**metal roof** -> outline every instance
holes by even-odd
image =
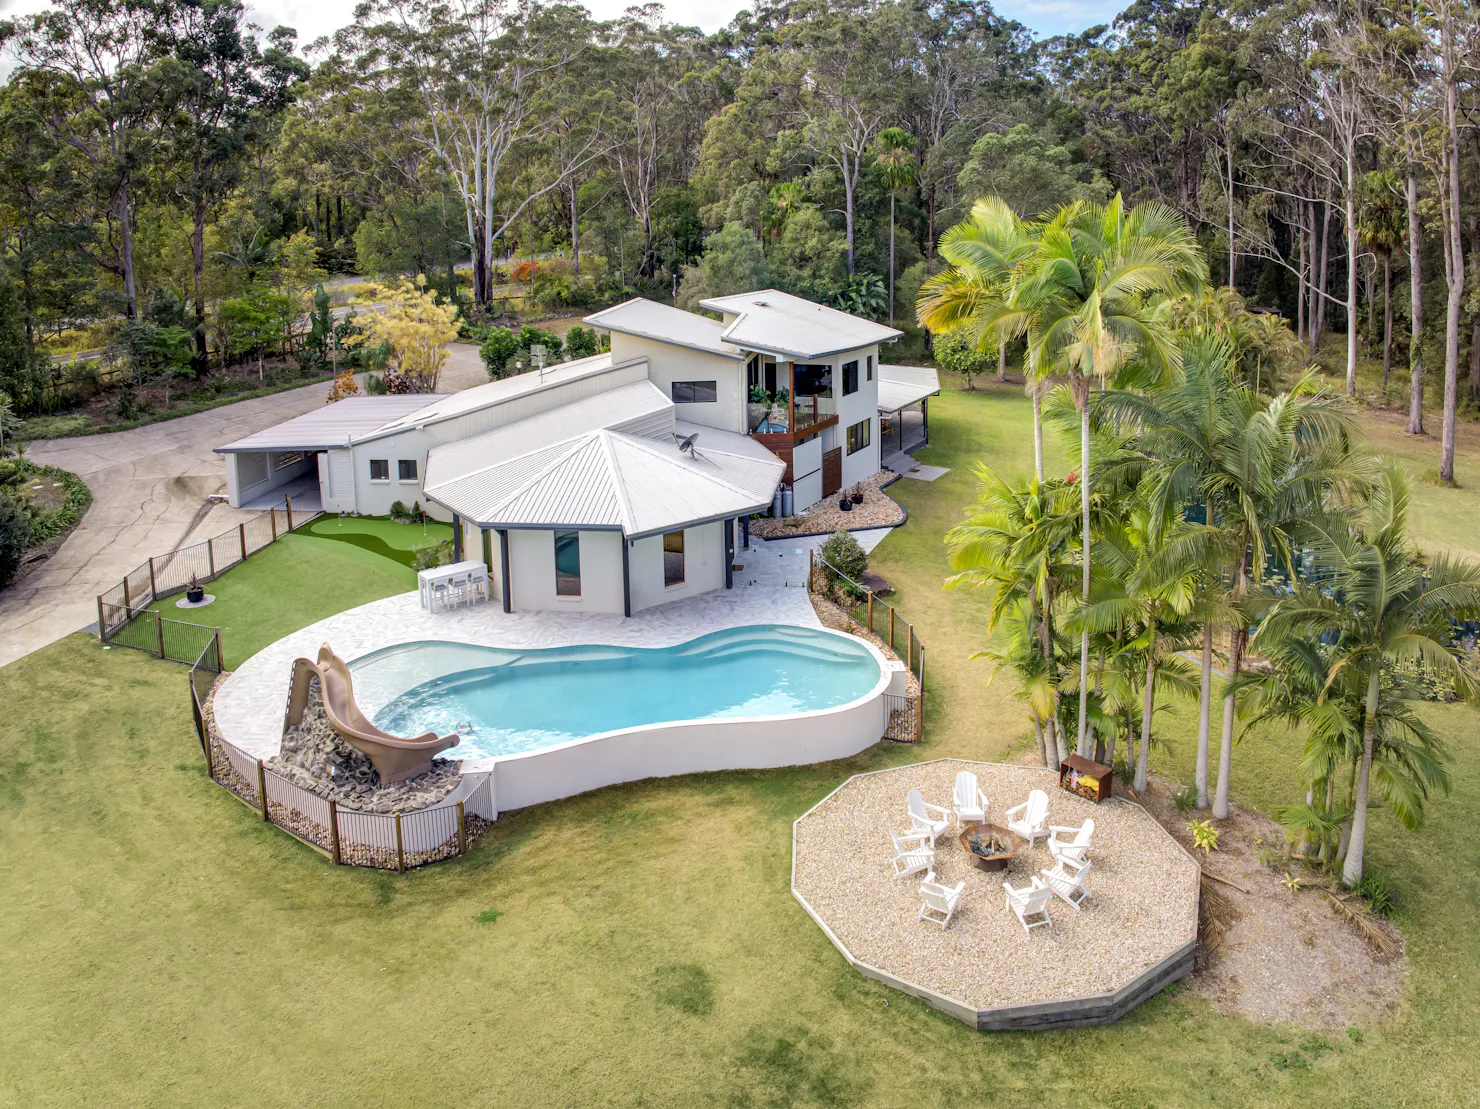
[[[609,352],[554,366],[542,372],[535,370],[496,380],[439,398],[436,404],[374,429],[373,433],[362,437],[364,442],[412,428],[419,428],[506,403],[520,397],[642,361],[637,358],[614,364]]]
[[[895,339],[903,334],[898,330],[779,291],[769,289],[760,291],[703,300],[700,305],[707,309],[737,316],[721,333],[724,341],[746,349],[766,352],[804,361],[849,351]]]
[[[722,339],[723,326],[718,322],[707,317],[639,297],[586,317],[583,322],[597,328],[678,345],[729,358],[739,359],[744,357]]]
[[[878,391],[877,405],[880,412],[891,413],[940,393],[940,386],[936,368],[879,364],[878,369]]]
[[[746,437],[705,427],[698,437],[696,454],[681,451],[675,438],[664,441],[603,429],[578,434],[440,484],[427,483],[426,496],[482,527],[611,529],[636,538],[761,510],[769,505],[786,466],[777,457],[758,457],[751,447],[734,442]],[[491,438],[513,428],[490,433]]]
[[[660,435],[667,440],[674,429],[674,404],[657,386],[645,380],[581,399],[509,425],[462,440],[432,448],[426,462],[426,484],[428,488],[444,484],[570,439],[571,435],[607,428],[640,435]]]
[[[214,449],[218,453],[268,452],[335,449],[347,447],[351,440],[408,415],[428,408],[444,399],[444,393],[349,397]]]

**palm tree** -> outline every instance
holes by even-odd
[[[994,196],[977,201],[967,219],[948,230],[941,238],[940,252],[951,267],[929,278],[922,286],[916,308],[918,322],[936,335],[960,330],[976,349],[985,353],[995,342],[1000,356],[1006,340],[996,338],[984,324],[989,314],[996,311],[1009,295],[1021,261],[1032,248],[1032,225],[1024,223],[1002,198]],[[1044,481],[1042,423],[1042,390],[1030,388],[1033,400],[1035,472],[1040,483]]]
[[[1026,338],[1025,367],[1030,377],[1066,376],[1081,423],[1081,442],[1082,598],[1089,601],[1091,572],[1089,387],[1097,380],[1103,383],[1133,358],[1156,375],[1172,375],[1180,356],[1157,297],[1194,290],[1207,282],[1207,263],[1184,217],[1165,205],[1150,202],[1127,210],[1118,195],[1105,205],[1073,202],[1035,229],[1033,246],[1021,262],[1019,275],[1001,306],[987,311],[981,327],[998,338]],[[1081,632],[1078,753],[1088,756],[1089,631]]]
[[[1045,734],[1045,764],[1055,769],[1068,752],[1058,725],[1057,690],[1059,669],[1053,617],[1062,597],[1072,586],[1071,548],[1075,533],[1072,488],[1060,481],[1041,483],[1034,479],[1018,485],[1008,481],[983,464],[976,467],[981,494],[969,517],[946,534],[953,574],[945,583],[947,590],[967,586],[990,589],[989,636],[1020,605],[1027,605],[1027,628],[1038,645],[1044,679],[1053,692],[1046,710],[1039,714]]]
[[[1391,262],[1393,252],[1403,247],[1407,228],[1407,216],[1402,184],[1392,171],[1375,171],[1367,174],[1364,183],[1362,208],[1358,220],[1358,236],[1382,259],[1384,297],[1382,390],[1386,394],[1391,366],[1393,317],[1392,300]]]
[[[895,207],[898,190],[907,187],[917,179],[918,168],[911,149],[915,141],[909,133],[901,128],[891,127],[880,132],[878,139],[880,149],[875,161],[875,168],[881,183],[888,190],[890,199],[889,294],[889,320],[891,327],[895,320],[894,288],[895,284]]]
[[[1308,525],[1308,538],[1323,588],[1301,588],[1275,604],[1259,627],[1257,642],[1278,647],[1303,639],[1333,638],[1330,665],[1321,697],[1328,698],[1341,680],[1355,681],[1362,690],[1362,739],[1357,760],[1350,832],[1342,874],[1344,885],[1355,886],[1363,874],[1368,805],[1379,734],[1384,731],[1382,686],[1385,669],[1405,663],[1450,686],[1472,703],[1480,701],[1480,684],[1459,662],[1454,653],[1454,622],[1480,616],[1480,565],[1442,555],[1426,569],[1411,551],[1406,527],[1410,496],[1407,479],[1395,462],[1384,465],[1362,511],[1354,517],[1336,512]],[[1396,779],[1389,773],[1384,786],[1392,799]]]

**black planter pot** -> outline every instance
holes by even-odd
[[[853,505],[861,505],[865,497],[860,493],[855,493],[850,496]]]
[[[186,593],[187,601],[191,603],[199,603],[204,600],[205,592],[203,587],[199,587],[192,589],[187,589]]]
[[[838,505],[840,510],[846,512],[851,511],[852,507],[851,499],[846,498],[841,499]]]

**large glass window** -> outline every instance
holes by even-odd
[[[837,412],[833,391],[833,371],[831,365],[817,364],[795,364],[793,377],[794,385],[793,405],[795,420],[794,433],[834,416]]]
[[[866,419],[848,427],[846,435],[847,447],[847,453],[851,455],[869,447],[871,440],[872,419]]]
[[[685,533],[681,530],[663,534],[663,544],[664,581],[665,587],[680,584],[685,581]]]
[[[554,535],[556,590],[557,596],[570,596],[579,597],[581,593],[581,575],[579,531],[556,531]]]
[[[842,367],[843,383],[843,395],[847,396],[857,392],[859,387],[858,372],[858,362],[855,360],[844,363]]]
[[[416,460],[407,460],[403,459],[398,461],[398,479],[403,482],[416,481],[418,476],[418,465]]]
[[[676,403],[713,403],[717,401],[717,382],[713,380],[706,381],[676,381],[672,383],[672,400]]]
[[[389,481],[389,464],[388,460],[380,459],[372,459],[369,461],[370,473],[370,480],[375,481]]]

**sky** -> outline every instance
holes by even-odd
[[[1130,0],[996,0],[994,6],[1000,15],[1017,20],[1042,37],[1083,30],[1095,24],[1109,22]],[[297,29],[301,45],[328,34],[351,21],[356,0],[259,0],[248,5],[254,21],[269,29],[281,23]],[[747,5],[735,0],[666,0],[666,13],[671,22],[699,26],[709,33],[728,23],[736,12]],[[634,0],[584,0],[595,17],[604,19],[620,15]],[[0,0],[0,17],[37,11],[47,6],[45,0]],[[11,68],[0,62],[0,74]]]

